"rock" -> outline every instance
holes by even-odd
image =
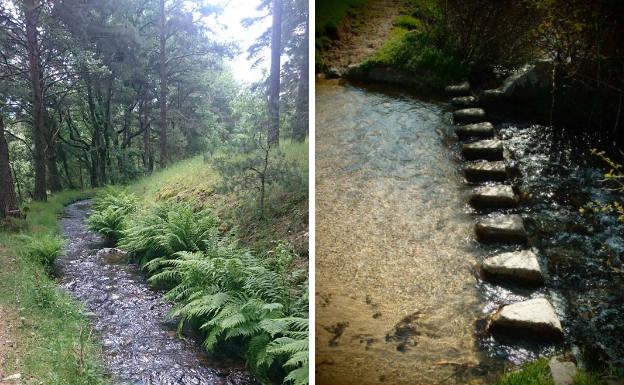
[[[563,330],[560,321],[555,312],[553,307],[547,299],[543,298],[537,298],[516,303],[504,306],[492,315],[489,326],[490,330],[494,332],[512,332],[516,336],[521,337],[530,337],[547,340],[559,340],[563,338]]]
[[[503,160],[503,143],[501,140],[493,139],[484,139],[486,140],[481,140],[471,143],[467,143],[462,146],[462,154],[469,160],[481,159],[494,160]]]
[[[326,72],[326,78],[331,79],[336,79],[341,77],[342,75],[340,71],[336,68],[334,67],[330,67]]]
[[[461,96],[468,95],[470,91],[470,85],[468,81],[462,83],[453,85],[448,85],[450,86],[445,87],[445,93],[452,96]]]
[[[500,89],[488,89],[490,90],[486,90],[482,91],[480,98],[487,102],[492,102],[500,100],[504,95],[503,91]]]
[[[478,240],[485,243],[496,242],[502,242],[506,243],[511,242],[526,242],[527,238],[527,234],[521,216],[516,214],[512,214],[510,215],[500,215],[484,218],[477,222],[475,226],[475,230]]]
[[[570,385],[573,383],[577,370],[576,366],[573,362],[561,360],[557,357],[552,357],[549,362],[549,368],[555,385]]]
[[[489,122],[481,122],[479,123],[468,124],[458,127],[455,131],[458,137],[461,139],[472,137],[483,138],[488,138],[494,136],[494,129],[493,125]]]
[[[21,379],[21,373],[17,373],[6,377],[2,379],[3,383],[5,381],[16,381],[20,379]]]
[[[500,88],[501,93],[506,97],[512,97],[520,90],[524,91],[539,88],[548,88],[552,82],[552,62],[545,59],[534,64],[527,64],[506,79]]]
[[[518,206],[518,198],[515,194],[511,186],[505,185],[493,185],[491,186],[481,186],[474,189],[470,202],[474,206],[480,208],[510,208]]]
[[[464,167],[464,175],[469,182],[496,181],[505,181],[507,178],[507,169],[504,161],[477,161],[469,164]]]
[[[480,108],[466,108],[464,109],[457,110],[453,112],[453,116],[454,122],[459,123],[475,123],[484,121],[486,116],[484,110]]]
[[[456,97],[451,98],[451,104],[456,107],[464,108],[473,107],[477,105],[478,104],[478,100],[476,97],[472,96],[460,96]]]
[[[508,252],[495,255],[484,260],[482,264],[482,269],[485,276],[497,280],[507,280],[531,286],[543,284],[544,280],[536,254],[529,250],[522,250],[524,251]]]

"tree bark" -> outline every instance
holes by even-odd
[[[34,145],[34,154],[33,158],[34,162],[35,182],[33,198],[36,200],[43,201],[47,200],[45,141],[45,128],[44,115],[43,92],[42,76],[40,64],[40,54],[37,29],[38,23],[38,14],[37,5],[34,0],[25,0],[25,17],[29,71],[31,83],[33,116],[32,133]]]
[[[308,134],[309,101],[309,87],[308,83],[309,71],[309,65],[308,61],[309,57],[309,46],[308,42],[309,30],[309,25],[306,20],[305,27],[305,35],[301,50],[302,48],[300,67],[300,77],[298,84],[295,107],[295,120],[292,133],[292,140],[297,141],[303,141]]]
[[[160,109],[160,129],[159,133],[160,145],[160,165],[162,168],[166,167],[168,159],[167,148],[167,71],[166,62],[167,58],[166,47],[166,25],[165,0],[160,0],[160,37],[159,41],[160,45],[160,51],[159,55],[160,59],[160,95],[159,99]]]
[[[56,130],[58,129],[57,124],[49,114],[45,113],[48,124],[46,126],[48,130],[46,137],[47,144],[45,154],[46,152],[47,184],[51,192],[58,192],[62,190],[60,174],[57,163],[57,155],[58,151],[57,134]]]
[[[12,175],[9,160],[8,146],[5,137],[3,120],[1,115],[0,117],[0,218],[4,218],[8,216],[20,216],[19,208],[16,194],[15,193]]]
[[[280,67],[281,45],[281,24],[282,4],[281,0],[273,0],[272,30],[271,49],[271,61],[269,85],[268,104],[268,130],[267,137],[269,146],[279,146],[279,104],[280,82]]]

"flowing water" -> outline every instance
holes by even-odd
[[[473,220],[466,210],[468,191],[458,170],[459,160],[446,143],[449,129],[440,106],[399,94],[376,92],[330,82],[318,82],[316,89],[316,369],[317,384],[431,384],[448,378],[448,383],[462,382],[457,369],[478,367],[480,354],[474,338],[475,320],[481,317],[481,306],[474,276]]]
[[[486,256],[519,246],[483,246],[474,241],[474,219],[489,212],[476,212],[467,203],[471,191],[460,173],[462,161],[445,104],[424,101],[391,89],[342,85],[335,81],[320,81],[316,88],[316,374],[319,385],[376,384],[444,384],[489,383],[508,366],[515,366],[539,356],[572,351],[583,366],[589,352],[601,362],[617,363],[624,353],[622,304],[624,228],[610,213],[594,217],[579,214],[579,209],[590,200],[607,200],[600,182],[601,175],[576,137],[566,143],[553,137],[551,129],[541,126],[497,125],[505,144],[507,155],[522,177],[511,181],[524,202],[518,209],[508,211],[522,215],[530,235],[529,245],[538,253],[544,270],[549,272],[545,287],[532,290],[489,284],[479,277],[477,265]],[[503,304],[544,296],[549,297],[562,321],[567,336],[564,344],[552,345],[492,336],[485,331],[485,317]]]
[[[61,222],[63,232],[68,241],[64,257],[58,262],[62,286],[84,304],[92,319],[92,323],[103,344],[103,358],[107,369],[112,376],[115,384],[124,385],[235,385],[256,384],[255,380],[245,370],[240,362],[230,361],[209,356],[193,341],[176,338],[176,324],[168,316],[172,305],[162,299],[163,293],[151,289],[135,265],[126,264],[121,255],[105,248],[101,237],[86,228],[85,219],[89,213],[90,202],[84,201],[68,206]]]

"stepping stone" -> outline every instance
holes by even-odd
[[[518,334],[535,338],[547,340],[559,340],[563,338],[563,330],[560,321],[555,312],[553,307],[547,299],[543,298],[538,298],[504,306],[492,315],[489,326],[493,332],[511,332],[520,337]]]
[[[459,123],[475,123],[484,121],[486,116],[484,110],[480,108],[466,108],[464,109],[457,110],[453,112],[453,116],[454,122]]]
[[[518,206],[518,198],[513,191],[512,187],[507,185],[494,185],[490,186],[481,186],[474,189],[473,194],[470,199],[470,203],[474,206],[480,208],[512,208]]]
[[[464,108],[473,107],[477,105],[478,104],[478,100],[476,97],[472,96],[460,96],[456,97],[451,98],[451,104],[456,107]]]
[[[481,267],[486,277],[500,282],[508,280],[529,286],[541,285],[544,281],[543,275],[538,262],[537,256],[531,250],[522,250],[524,251],[508,252],[495,255],[484,260]]]
[[[484,218],[477,222],[475,226],[475,230],[478,240],[485,243],[492,243],[496,242],[509,243],[513,243],[517,242],[524,243],[527,239],[527,235],[521,215],[516,214],[509,215],[500,215]]]
[[[489,89],[487,90],[482,91],[481,96],[484,100],[491,101],[497,100],[504,96],[503,90],[499,89]]]
[[[493,125],[489,122],[481,122],[479,123],[468,124],[457,128],[455,131],[458,137],[461,139],[472,137],[483,138],[491,138],[494,134],[494,129]]]
[[[463,83],[452,85],[445,87],[445,93],[452,96],[459,96],[468,95],[470,91],[470,84],[467,82],[463,82]]]
[[[571,385],[574,381],[574,377],[576,376],[577,368],[575,363],[569,361],[561,360],[557,357],[552,357],[549,362],[549,368],[555,385]]]
[[[494,160],[503,160],[503,143],[501,140],[493,139],[487,139],[471,143],[467,143],[462,146],[462,154],[469,160],[481,159]]]
[[[507,178],[507,169],[504,161],[477,161],[466,165],[464,168],[464,175],[469,182],[496,181],[505,181]]]

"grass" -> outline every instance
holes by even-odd
[[[20,320],[14,337],[17,341],[20,358],[8,363],[4,369],[6,373],[21,373],[23,379],[28,383],[43,383],[47,385],[90,385],[107,384],[108,380],[103,373],[97,341],[91,335],[88,321],[83,313],[83,309],[65,293],[59,289],[55,282],[47,273],[47,266],[36,259],[28,258],[27,253],[19,252],[29,245],[30,239],[24,235],[41,240],[58,236],[59,229],[57,217],[68,203],[91,195],[93,191],[66,191],[50,197],[48,202],[40,202],[29,204],[27,219],[22,221],[19,233],[6,231],[0,232],[0,263],[2,267],[0,271],[0,304],[15,311]],[[45,258],[52,258],[48,252]]]
[[[211,165],[211,160],[198,156],[177,163],[164,170],[158,171],[127,186],[127,191],[140,197],[143,205],[171,199],[192,202],[196,209],[211,208],[224,222],[224,226],[231,228],[238,228],[239,236],[245,245],[256,251],[263,251],[274,246],[279,241],[287,241],[298,255],[307,255],[308,241],[304,234],[307,230],[307,193],[303,196],[285,191],[274,191],[271,195],[268,205],[266,218],[258,218],[250,208],[249,201],[237,195],[218,191],[221,176]],[[288,161],[295,162],[301,174],[307,181],[308,169],[308,142],[295,142],[285,141],[279,146]]]
[[[550,372],[548,362],[549,358],[542,358],[526,364],[520,369],[505,374],[497,381],[492,385],[554,385],[554,381]],[[571,385],[602,385],[604,384],[596,373],[590,373],[578,370]]]
[[[365,6],[369,0],[318,0],[315,5],[316,9],[316,18],[315,23],[317,36],[332,36],[335,31],[346,15],[350,12],[355,15],[355,10],[356,8]]]

